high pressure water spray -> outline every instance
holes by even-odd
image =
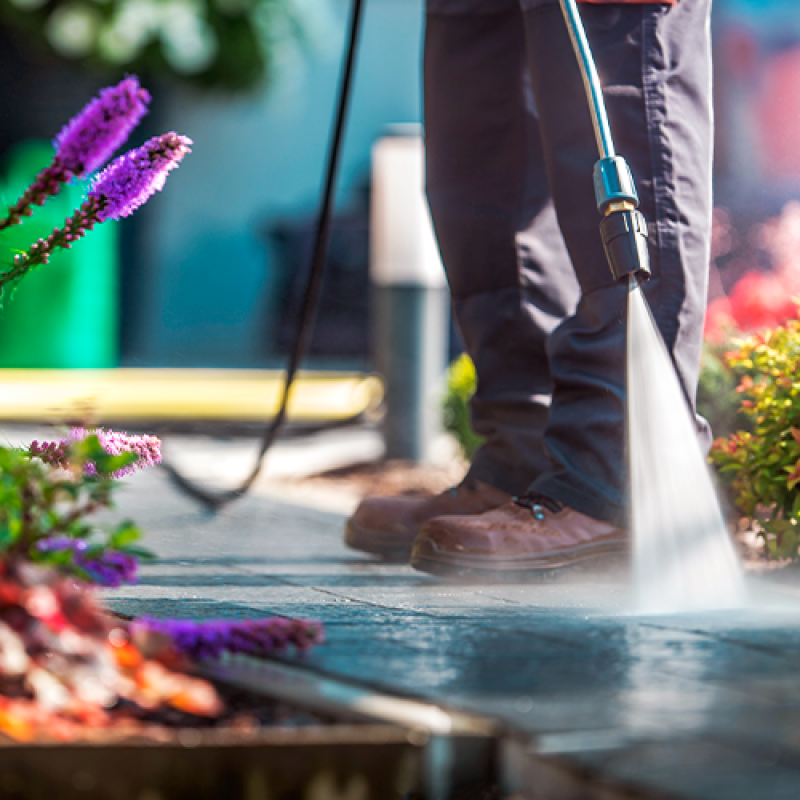
[[[619,283],[630,283],[633,277],[637,286],[650,278],[649,259],[647,247],[647,225],[644,217],[638,209],[639,200],[630,168],[623,157],[616,155],[596,67],[575,0],[559,0],[561,8],[583,79],[600,159],[595,165],[593,176],[597,206],[602,218],[600,225],[601,236],[614,280]]]
[[[625,160],[615,154],[597,72],[574,0],[559,0],[582,74],[600,157],[594,168],[594,184],[598,209],[602,216],[600,231],[614,281],[629,286],[626,355],[626,417],[630,499],[629,529],[631,533],[637,608],[652,613],[743,607],[746,601],[742,575],[696,434],[695,417],[643,294],[633,291],[650,278],[646,222],[638,207],[638,197],[630,170]]]

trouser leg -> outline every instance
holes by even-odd
[[[711,135],[709,0],[685,0],[677,5],[581,5],[581,13],[601,78],[617,151],[630,163],[649,228],[653,278],[646,286],[647,297],[692,409],[698,373],[709,259]],[[626,287],[612,287],[597,228],[598,220],[592,184],[592,167],[598,157],[580,76],[558,6],[529,0],[525,14],[530,70],[539,117],[545,160],[559,223],[583,293],[576,312],[555,329],[547,344],[555,389],[543,441],[553,466],[533,481],[531,488],[593,517],[623,523],[626,515],[624,437]],[[707,425],[698,419],[699,434],[708,439]]]
[[[486,439],[472,463],[470,475],[511,493],[520,493],[537,477],[552,468],[541,443],[548,416],[552,383],[545,344],[551,332],[574,307],[578,296],[577,283],[557,223],[544,166],[540,133],[526,65],[524,24],[517,0],[429,0],[425,45],[424,85],[428,199],[452,294],[454,315],[468,352],[476,366],[479,386],[471,404],[473,428]]]

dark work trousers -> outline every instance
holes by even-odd
[[[627,288],[613,284],[599,234],[592,173],[598,154],[579,70],[558,4],[550,0],[428,0],[424,69],[427,194],[453,300],[454,315],[479,378],[471,409],[475,430],[486,439],[471,465],[470,475],[514,494],[537,492],[595,518],[626,524],[627,504],[624,415]],[[712,133],[709,0],[683,0],[678,4],[581,4],[580,11],[601,79],[616,149],[631,167],[649,229],[652,278],[644,290],[691,407],[696,393],[709,261]],[[698,417],[698,433],[706,447],[711,437],[706,422]]]

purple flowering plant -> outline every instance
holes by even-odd
[[[151,557],[140,545],[141,532],[129,519],[104,532],[97,529],[89,519],[95,513],[113,508],[112,494],[119,478],[160,462],[160,441],[155,437],[96,429],[73,428],[55,441],[33,441],[26,447],[0,447],[0,561],[26,561],[51,567],[90,584],[114,587],[135,581],[139,559]],[[129,216],[165,184],[166,178],[190,151],[191,140],[173,131],[153,138],[113,160],[90,180],[85,201],[61,226],[20,253],[4,271],[0,265],[0,298],[34,268],[46,264],[59,249],[67,249],[100,223]],[[53,159],[0,221],[0,231],[22,222],[68,181],[87,177],[101,168],[126,139],[146,111],[150,96],[133,76],[103,91],[63,128],[56,139]],[[263,655],[292,647],[301,652],[324,640],[321,622],[269,618],[260,620],[199,622],[143,619],[132,624],[133,635],[149,640],[165,640],[177,656],[197,659],[231,652]]]
[[[0,269],[0,298],[6,286],[14,286],[35,267],[47,264],[58,249],[69,249],[98,224],[128,216],[164,186],[168,173],[178,166],[192,145],[191,139],[174,132],[169,132],[155,137],[118,157],[91,180],[86,199],[63,225],[32,244],[27,251],[17,253],[7,269]],[[150,96],[135,76],[129,76],[115,86],[106,88],[63,128],[54,141],[54,155],[50,165],[44,169],[0,221],[0,232],[32,214],[34,206],[40,206],[59,192],[61,186],[76,178],[85,178],[102,167],[123,143],[147,111]]]
[[[94,513],[113,508],[112,494],[116,477],[158,462],[160,455],[158,439],[150,436],[134,436],[102,430],[73,429],[58,441],[40,442],[35,440],[25,448],[0,447],[0,555],[5,559],[21,559],[53,567],[89,583],[113,587],[136,581],[137,560],[151,555],[138,544],[142,534],[130,520],[123,520],[107,531],[98,530],[89,519]]]
[[[34,205],[42,206],[47,198],[56,195],[64,183],[68,183],[74,177],[83,178],[100,168],[127,139],[129,134],[147,112],[150,96],[139,84],[138,78],[130,75],[116,86],[104,89],[82,111],[66,124],[54,141],[55,152],[50,165],[45,168],[0,221],[0,230],[21,223],[23,218],[32,214]]]
[[[20,558],[52,566],[91,583],[114,586],[136,580],[137,559],[149,555],[139,545],[140,531],[129,521],[120,522],[112,531],[100,532],[88,521],[92,514],[112,507],[112,492],[117,479],[160,461],[160,442],[156,437],[133,435],[106,430],[74,428],[60,439],[46,442],[33,441],[26,448],[0,447],[0,558]],[[53,159],[0,220],[0,231],[20,224],[71,180],[87,179],[86,199],[61,226],[16,255],[5,270],[0,264],[0,296],[37,266],[46,264],[59,249],[66,249],[100,223],[128,216],[163,187],[167,176],[190,150],[191,140],[172,131],[153,138],[108,163],[146,113],[151,98],[135,76],[128,76],[115,86],[104,89],[55,136]]]
[[[147,615],[133,621],[129,630],[134,642],[138,643],[145,652],[149,649],[149,639],[165,639],[175,654],[194,660],[218,658],[222,653],[257,655],[266,655],[285,652],[292,647],[301,654],[324,642],[324,629],[320,621],[276,617],[236,620],[217,619],[199,621],[184,619],[157,619]]]

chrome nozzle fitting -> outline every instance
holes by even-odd
[[[610,206],[625,202],[635,209],[639,204],[639,200],[631,171],[625,159],[620,156],[603,157],[594,165],[593,178],[597,207],[602,216],[607,214]]]
[[[627,283],[629,276],[634,275],[640,284],[650,278],[649,258],[647,246],[647,225],[644,217],[637,209],[639,201],[632,175],[627,163],[621,156],[603,157],[594,166],[594,184],[598,210],[604,216],[599,226],[604,247],[614,280],[618,283]]]

